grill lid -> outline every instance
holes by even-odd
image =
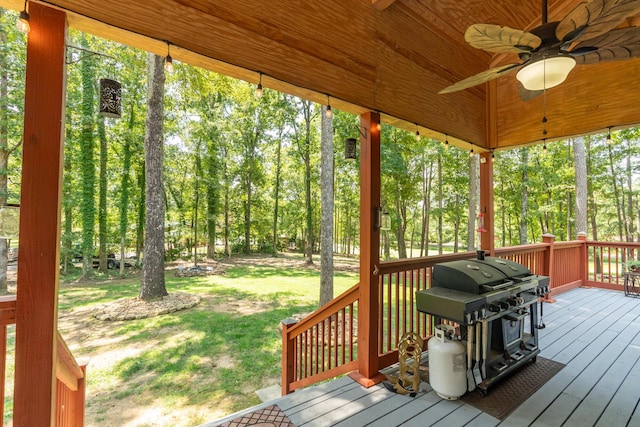
[[[437,264],[433,267],[432,287],[443,287],[473,294],[480,294],[491,290],[505,287],[513,284],[513,278],[525,276],[529,276],[532,273],[525,267],[512,261],[495,257],[485,257],[484,260],[471,259],[467,260],[460,260]]]

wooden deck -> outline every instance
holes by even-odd
[[[392,393],[380,385],[365,389],[346,377],[313,387],[267,402],[260,406],[278,405],[295,426],[413,426],[557,426],[640,426],[640,359],[640,299],[625,297],[622,292],[582,288],[558,295],[554,304],[544,304],[544,329],[540,330],[540,356],[565,364],[564,368],[505,419],[501,421],[471,406],[458,401],[447,401],[440,398],[425,384],[426,391],[413,398]],[[230,421],[243,413],[238,413],[201,427],[211,427]],[[255,407],[242,412],[251,412]]]

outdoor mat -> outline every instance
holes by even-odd
[[[460,400],[472,406],[501,420],[505,418],[566,365],[537,356],[537,362],[526,364],[514,373],[490,388],[487,396],[483,396],[479,390],[475,390],[462,396]],[[421,379],[428,382],[428,363],[423,363],[420,368]]]
[[[248,426],[271,427],[295,427],[288,418],[276,404],[263,409],[255,411],[222,424],[221,427],[241,427]]]
[[[487,397],[483,396],[479,390],[468,393],[463,396],[461,400],[501,420],[502,420],[514,410],[520,406],[524,401],[562,369],[566,365],[538,356],[536,362],[527,364],[513,374],[489,389]]]

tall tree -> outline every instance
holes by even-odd
[[[588,194],[587,177],[587,156],[583,137],[572,138],[574,158],[575,180],[575,228],[576,232],[587,232],[587,210],[588,202],[587,198]]]
[[[443,254],[443,242],[444,238],[443,233],[443,210],[444,206],[443,193],[443,168],[442,153],[439,149],[437,159],[437,168],[438,188],[438,192],[437,196],[438,200],[438,216],[437,220],[438,246],[438,254]]]
[[[614,160],[614,156],[612,144],[611,143],[607,145],[608,153],[610,174],[610,178],[613,189],[614,202],[616,207],[618,235],[619,239],[623,239],[624,234],[623,233],[623,212],[620,193],[618,181],[618,175],[616,172],[616,166]]]
[[[320,295],[320,307],[333,299],[333,222],[334,200],[334,157],[333,146],[332,115],[327,115],[327,107],[323,105],[321,115],[321,220],[321,240],[320,244],[321,260]]]
[[[468,213],[467,232],[467,250],[472,252],[475,248],[475,241],[476,219],[478,213],[479,193],[479,188],[480,184],[479,179],[479,156],[473,155],[469,157],[469,173],[470,177]]]
[[[519,244],[523,245],[527,243],[527,226],[529,206],[528,204],[529,190],[528,167],[529,151],[528,147],[520,148],[521,161],[520,165],[521,169],[520,173],[521,179],[521,199],[520,210],[519,233]]]
[[[126,236],[128,225],[129,198],[130,194],[130,183],[131,179],[130,174],[132,150],[133,127],[136,122],[135,106],[135,102],[131,99],[129,110],[129,117],[124,141],[123,154],[123,166],[121,176],[120,192],[119,211],[120,249],[120,276],[124,277],[125,265]]]
[[[11,138],[11,130],[19,117],[21,118],[23,108],[17,100],[24,99],[23,91],[24,63],[22,56],[24,40],[17,36],[13,19],[7,15],[4,9],[0,8],[0,208],[8,203],[9,190],[8,186],[9,168],[9,158],[22,144],[22,137]],[[5,293],[7,288],[8,240],[0,237],[0,294]]]
[[[79,164],[82,170],[82,196],[80,204],[82,224],[82,238],[81,247],[83,259],[83,277],[90,277],[93,273],[94,238],[95,216],[95,164],[94,160],[95,142],[94,137],[95,115],[95,83],[96,77],[94,56],[90,55],[84,58],[81,62],[82,86],[82,129],[80,139],[80,151],[81,155]],[[85,50],[90,48],[87,36],[83,33],[81,37],[81,45]]]
[[[146,211],[144,253],[144,259],[140,289],[140,300],[149,301],[161,299],[168,294],[165,287],[164,270],[164,223],[165,209],[163,175],[163,131],[164,109],[163,105],[165,76],[164,71],[164,57],[148,53],[147,58],[148,65],[147,108],[145,147],[146,190]]]
[[[99,250],[98,254],[99,258],[99,271],[106,273],[108,267],[107,264],[107,140],[105,128],[105,118],[101,115],[97,121],[99,145],[99,192],[98,215],[98,234]]]
[[[312,174],[311,156],[312,154],[312,123],[315,117],[314,110],[314,105],[311,101],[303,100],[298,100],[298,109],[295,116],[291,118],[291,123],[294,129],[297,152],[303,162],[304,168],[305,230],[305,259],[307,264],[313,264],[313,250],[314,236],[313,225],[312,192],[311,186]]]

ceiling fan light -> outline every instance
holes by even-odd
[[[568,56],[556,56],[532,62],[528,64],[518,71],[516,77],[527,90],[536,91],[548,89],[556,86],[564,82],[570,71],[575,67],[576,63],[575,58]]]

